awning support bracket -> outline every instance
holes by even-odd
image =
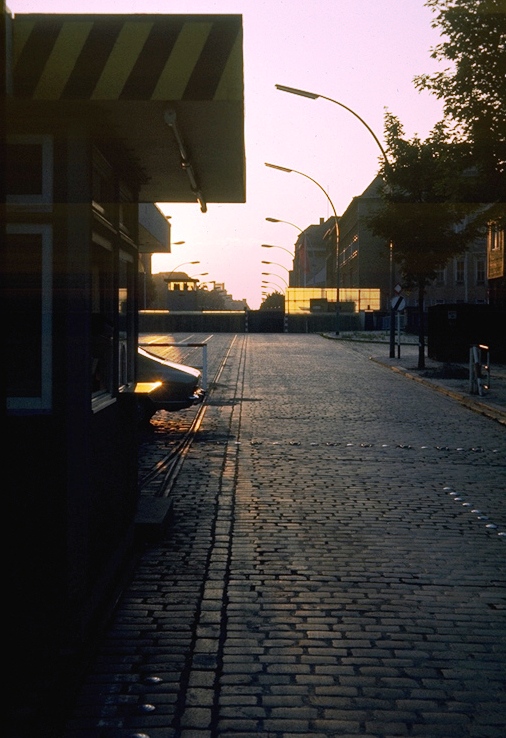
[[[173,109],[167,109],[164,114],[164,120],[171,129],[179,149],[181,160],[181,167],[187,174],[190,184],[191,189],[194,194],[199,205],[202,213],[207,212],[207,205],[203,195],[198,185],[194,170],[190,160],[189,155],[177,123],[176,114]]]

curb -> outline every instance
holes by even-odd
[[[457,401],[462,405],[473,411],[483,415],[498,422],[506,427],[506,411],[493,407],[455,391],[449,389],[426,378],[420,377],[401,367],[390,365],[374,357],[368,357],[374,362],[395,372],[420,383],[428,387]]]

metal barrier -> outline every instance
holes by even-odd
[[[471,345],[469,353],[469,371],[470,393],[483,396],[485,390],[490,390],[490,356],[489,347],[485,345]]]

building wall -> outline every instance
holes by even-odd
[[[333,218],[327,221],[321,217],[319,224],[310,225],[300,234],[295,243],[293,269],[290,275],[290,287],[310,287],[323,288],[333,286],[328,282],[331,277],[327,271],[327,252],[328,246],[324,236],[333,224]]]
[[[360,196],[354,198],[340,219],[340,284],[344,287],[366,288],[378,287],[381,291],[381,310],[390,311],[391,285],[403,281],[394,262],[391,266],[389,246],[384,240],[373,235],[367,225],[367,219],[381,202],[378,191],[380,179],[376,178]],[[426,307],[442,303],[454,303],[463,302],[477,304],[488,302],[488,293],[486,239],[479,239],[470,245],[465,253],[449,261],[446,267],[438,275],[436,280],[426,288]],[[415,307],[417,303],[417,295],[413,292],[403,289],[403,293],[408,307]]]
[[[390,269],[390,253],[388,245],[384,240],[374,235],[367,225],[367,219],[380,203],[378,188],[381,180],[377,177],[362,194],[354,198],[339,220],[340,236],[340,243],[339,247],[340,257],[339,270],[340,286],[350,288],[377,288],[381,290],[380,309],[389,310],[391,276]]]
[[[480,239],[471,244],[466,252],[450,260],[444,269],[439,272],[435,281],[427,288],[425,300],[427,306],[445,303],[459,303],[484,304],[488,302],[488,284],[486,267],[487,263],[486,252],[486,239]]]
[[[53,116],[50,110],[39,106],[38,116],[25,116],[25,105],[10,110],[7,143],[7,233],[3,250],[6,267],[6,309],[11,317],[5,326],[6,414],[5,473],[9,479],[8,524],[16,532],[18,551],[10,566],[10,590],[14,601],[11,633],[15,646],[14,680],[28,670],[48,684],[62,666],[59,655],[77,653],[92,629],[112,583],[117,579],[124,553],[132,546],[137,498],[137,428],[134,405],[123,391],[135,377],[137,314],[136,178],[125,163],[99,154],[92,128],[81,118]],[[101,182],[97,167],[105,176]]]

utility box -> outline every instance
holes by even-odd
[[[470,345],[485,344],[490,347],[491,360],[495,363],[506,363],[506,311],[498,310],[489,305],[477,305],[464,303],[434,305],[428,308],[428,357],[437,361],[468,363]]]

